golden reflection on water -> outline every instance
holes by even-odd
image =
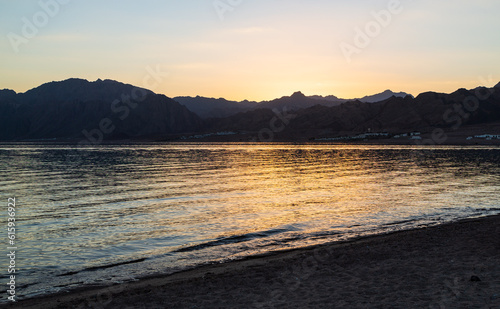
[[[471,215],[480,210],[499,206],[499,149],[437,147],[427,151],[410,147],[348,147],[313,145],[187,145],[103,147],[70,154],[65,147],[47,147],[0,149],[1,168],[5,175],[0,183],[6,192],[14,192],[22,208],[22,229],[23,265],[33,279],[49,277],[61,269],[96,266],[141,258],[167,255],[171,257],[168,263],[175,265],[177,256],[190,261],[205,261],[216,256],[253,253],[258,248],[275,248],[311,243],[316,236],[331,233],[348,233],[359,229],[376,228],[399,221]],[[196,258],[194,252],[176,253],[180,249],[210,243]],[[332,239],[325,237],[321,241]]]
[[[229,154],[216,148],[211,150],[212,160],[204,166],[210,171],[208,175],[201,174],[189,180],[189,187],[196,188],[196,194],[212,196],[202,200],[201,211],[194,211],[191,223],[202,225],[207,221],[211,223],[206,229],[217,231],[208,238],[235,236],[253,232],[270,230],[277,227],[298,225],[310,231],[346,226],[357,223],[361,224],[376,214],[385,213],[397,206],[405,207],[404,203],[410,199],[418,199],[423,194],[420,179],[406,176],[423,174],[422,168],[417,166],[408,158],[404,158],[394,166],[394,158],[386,158],[387,153],[375,154],[368,149],[329,149],[301,147],[293,148],[277,146],[269,146],[262,148],[245,148],[243,152],[234,151]],[[190,201],[190,207],[198,208]],[[193,156],[199,158],[199,153]]]

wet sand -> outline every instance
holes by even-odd
[[[168,276],[144,279],[140,281],[102,288],[87,288],[61,294],[22,301],[6,306],[8,308],[237,308],[500,308],[500,215],[477,219],[470,219],[444,225],[363,238],[352,241],[272,254],[229,263],[206,266]]]

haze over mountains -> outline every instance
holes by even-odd
[[[340,99],[333,96],[324,97],[316,96],[308,97],[298,91],[292,95],[265,102],[233,102],[222,99],[214,99],[198,97],[178,97],[174,99],[137,87],[110,80],[99,80],[92,82],[81,79],[70,79],[65,81],[48,83],[23,93],[18,94],[11,90],[0,90],[0,140],[67,139],[85,139],[94,144],[106,140],[141,139],[179,139],[182,135],[197,134],[213,134],[224,131],[231,131],[242,136],[254,134],[271,126],[280,127],[275,133],[292,140],[298,135],[314,137],[327,137],[374,131],[395,133],[414,130],[428,130],[438,127],[447,128],[469,124],[483,124],[500,121],[500,83],[493,88],[460,89],[450,94],[427,92],[414,97],[405,93],[395,93],[389,91],[355,100]]]

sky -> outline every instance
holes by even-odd
[[[112,79],[146,88],[171,97],[196,95],[234,100],[269,100],[301,91],[307,95],[334,95],[344,98],[356,98],[386,90],[403,91],[416,95],[424,91],[451,92],[459,88],[474,88],[480,85],[491,87],[500,81],[500,25],[498,19],[500,1],[496,0],[336,0],[146,0],[142,1],[122,0],[26,0],[20,1],[0,0],[0,87],[23,92],[47,82],[76,78],[89,80]]]

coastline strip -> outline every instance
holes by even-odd
[[[170,275],[153,277],[113,286],[82,288],[69,292],[23,300],[5,307],[14,308],[48,308],[126,308],[131,306],[137,308],[396,308],[500,308],[500,215],[468,219],[436,226],[365,237],[349,241],[257,256],[238,261],[204,266]]]

